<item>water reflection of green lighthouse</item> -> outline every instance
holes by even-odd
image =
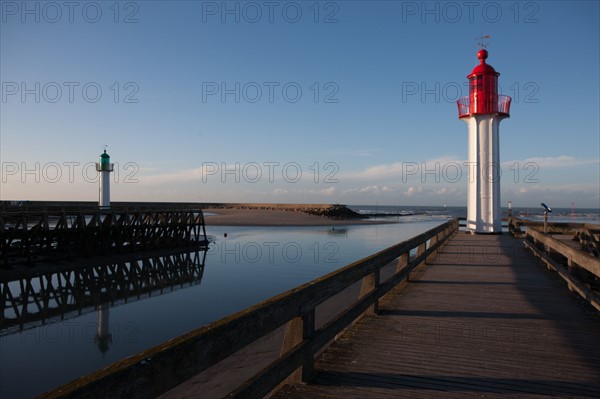
[[[99,350],[104,354],[108,351],[109,345],[112,341],[112,335],[109,330],[109,314],[110,304],[105,303],[98,306],[98,322],[97,333],[95,337],[95,341],[98,346]]]

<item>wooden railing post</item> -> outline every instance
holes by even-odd
[[[303,340],[313,341],[315,336],[315,308],[313,308],[302,317],[303,323]],[[309,381],[313,377],[314,371],[314,355],[311,347],[310,351],[305,352],[302,369],[302,381],[305,382]]]
[[[572,255],[568,255],[567,258],[567,269],[568,273],[571,277],[575,277],[574,274],[575,268],[573,264],[572,257]],[[567,282],[568,289],[571,291],[573,291],[573,287],[571,283],[569,282]]]
[[[302,341],[303,337],[304,327],[304,323],[302,317],[295,317],[287,323],[281,348],[280,355],[284,355],[292,349]],[[284,382],[287,383],[296,383],[301,382],[302,378],[302,369],[298,369],[287,378]]]
[[[373,272],[366,275],[362,280],[361,291],[360,289],[359,299],[362,298],[378,287],[380,282],[380,269],[378,266]],[[375,301],[375,303],[369,307],[369,309],[364,313],[369,314],[378,314],[378,301]]]
[[[408,252],[404,252],[398,259],[398,261],[397,263],[395,272],[397,273],[401,271],[402,269],[408,265],[409,254]]]
[[[516,238],[520,238],[522,237],[521,230],[521,225],[520,220],[519,218],[509,217],[508,224],[509,229],[509,233],[514,237]]]
[[[417,256],[417,258],[424,254],[426,250],[426,241],[422,243],[417,247],[416,258]],[[420,265],[426,263],[426,261],[424,261],[419,264]]]
[[[428,247],[431,248],[437,244],[439,234],[437,234],[431,238],[430,242]],[[426,262],[431,262],[435,257],[437,253],[437,249],[436,249],[426,258]]]
[[[287,323],[282,345],[280,355],[284,355],[304,340],[313,340],[315,335],[315,309],[313,308],[302,316],[294,318]],[[303,366],[291,374],[285,381],[287,383],[298,383],[302,381],[307,381],[312,378],[314,371],[314,355],[311,351],[304,354]]]

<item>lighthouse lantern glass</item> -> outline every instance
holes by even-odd
[[[469,112],[472,114],[485,114],[498,112],[497,76],[494,74],[483,74],[479,75],[473,75],[470,79],[470,91]]]
[[[100,156],[100,162],[101,170],[104,171],[109,171],[111,170],[110,165],[110,158],[106,152]]]

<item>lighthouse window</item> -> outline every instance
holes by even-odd
[[[471,80],[470,84],[471,88],[470,86],[471,91],[481,91],[482,89],[482,80],[477,78],[478,77],[473,77]]]

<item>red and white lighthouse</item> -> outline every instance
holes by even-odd
[[[511,97],[498,94],[498,79],[499,73],[490,65],[486,63],[488,52],[482,49],[476,54],[480,62],[467,77],[469,81],[469,96],[461,98],[457,101],[460,119],[464,120],[468,126],[468,168],[469,172],[467,212],[467,229],[473,233],[502,233],[500,210],[500,167],[499,144],[499,125],[502,120],[509,117]]]

